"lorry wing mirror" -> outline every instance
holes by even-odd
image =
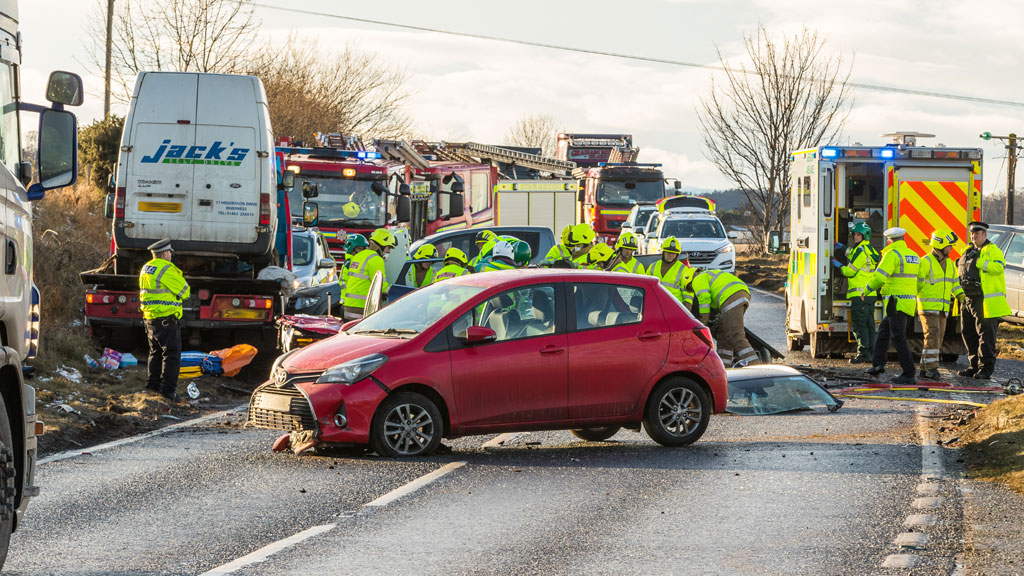
[[[674,187],[676,191],[681,190],[681,181],[677,180],[674,183]]]
[[[52,103],[71,106],[80,106],[83,102],[83,84],[80,76],[72,72],[60,71],[55,71],[50,74],[47,86],[46,95],[46,99]]]
[[[407,195],[402,195],[397,198],[396,205],[396,217],[399,222],[409,222],[411,219],[411,198]]]
[[[302,189],[302,194],[304,198],[314,198],[318,196],[318,185],[312,183],[307,180],[303,182]]]
[[[314,227],[318,225],[318,204],[314,202],[305,201],[302,206],[303,208],[303,225],[307,227]]]
[[[381,181],[373,181],[371,185],[371,189],[375,194],[379,196],[387,192],[388,190],[387,186]]]
[[[39,181],[28,189],[28,200],[37,200],[42,198],[45,191],[70,185],[77,179],[77,123],[74,115],[62,110],[44,109],[40,114],[40,121],[38,135],[38,159]]]
[[[448,218],[457,218],[463,216],[464,212],[464,198],[462,195],[454,194],[450,196],[450,200],[448,214]]]
[[[28,186],[32,180],[33,176],[33,168],[31,162],[20,162],[18,167],[19,173],[19,179],[24,186]]]
[[[282,187],[286,189],[291,189],[294,187],[294,183],[295,173],[290,170],[285,170],[282,175]]]
[[[767,252],[771,254],[775,254],[779,253],[780,249],[781,239],[781,232],[777,231],[769,231],[768,236],[767,248]]]
[[[109,219],[114,217],[115,196],[115,192],[111,192],[106,195],[104,207],[104,213],[105,217]]]
[[[577,201],[581,203],[585,202],[586,196],[585,189],[579,189],[577,193]]]
[[[450,189],[452,193],[459,193],[459,194],[463,193],[465,188],[463,183],[459,181],[455,181],[455,182],[451,184],[451,188]]]
[[[398,190],[400,195],[406,197],[410,196],[411,192],[411,187],[407,184],[404,183],[399,186]]]

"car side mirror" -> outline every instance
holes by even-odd
[[[586,194],[584,189],[579,189],[577,193],[577,201],[580,203],[584,203],[586,198]]]
[[[410,222],[411,218],[411,198],[407,195],[401,195],[396,200],[396,219],[400,222]]]
[[[305,201],[307,202],[303,202],[303,225],[307,227],[314,227],[318,225],[318,204],[314,202]]]
[[[379,196],[387,192],[388,190],[387,186],[381,181],[373,181],[371,185],[371,189],[375,194]]]
[[[727,237],[731,240],[737,239],[740,235],[736,232],[734,231],[730,231],[727,233]]]
[[[282,187],[286,189],[291,189],[294,187],[294,183],[295,173],[290,170],[285,170],[282,175]]]
[[[768,236],[767,248],[767,252],[771,254],[776,254],[780,252],[781,244],[781,231],[769,231]]]
[[[333,258],[323,258],[318,261],[318,268],[323,269],[331,269],[335,267],[336,263]]]
[[[621,229],[626,230],[631,229],[633,228],[632,224],[628,223],[629,222],[625,222],[621,225]]]
[[[104,206],[104,213],[105,217],[109,219],[114,217],[114,210],[115,202],[116,198],[115,193],[111,192],[106,195]]]
[[[496,340],[496,333],[490,328],[482,326],[469,326],[465,332],[460,333],[457,337],[461,342],[468,345],[489,342]]]
[[[464,197],[461,195],[451,195],[450,197],[449,210],[447,215],[449,219],[452,218],[457,218],[463,216],[464,212]]]
[[[303,182],[302,189],[302,194],[304,198],[314,198],[318,196],[318,186],[312,183],[307,180]]]

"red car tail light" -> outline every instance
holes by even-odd
[[[710,348],[714,348],[714,345],[712,335],[710,330],[707,326],[700,325],[692,329],[693,333],[701,340]]]

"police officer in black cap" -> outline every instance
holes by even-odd
[[[1000,318],[1013,314],[1006,300],[1005,277],[1004,273],[1005,259],[1001,250],[987,239],[988,223],[975,221],[968,224],[971,240],[971,244],[962,257],[959,266],[959,280],[966,297],[961,311],[962,335],[967,350],[970,367],[957,373],[961,376],[986,379],[991,378],[995,368],[997,328]]]
[[[171,261],[173,251],[170,240],[165,238],[147,247],[154,257],[143,266],[139,280],[141,308],[150,349],[148,368],[147,389],[158,392],[168,399],[177,401],[176,389],[181,357],[181,345],[179,321],[182,316],[183,302],[190,296],[190,289],[181,271]]]

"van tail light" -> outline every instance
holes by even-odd
[[[270,194],[268,193],[261,193],[260,198],[260,212],[259,225],[265,226],[270,224],[271,211]]]
[[[123,219],[125,216],[126,188],[124,187],[118,187],[115,192],[114,211],[114,217],[117,219]]]
[[[714,348],[714,344],[711,332],[709,328],[703,325],[692,328],[693,333],[701,340],[710,348]]]

